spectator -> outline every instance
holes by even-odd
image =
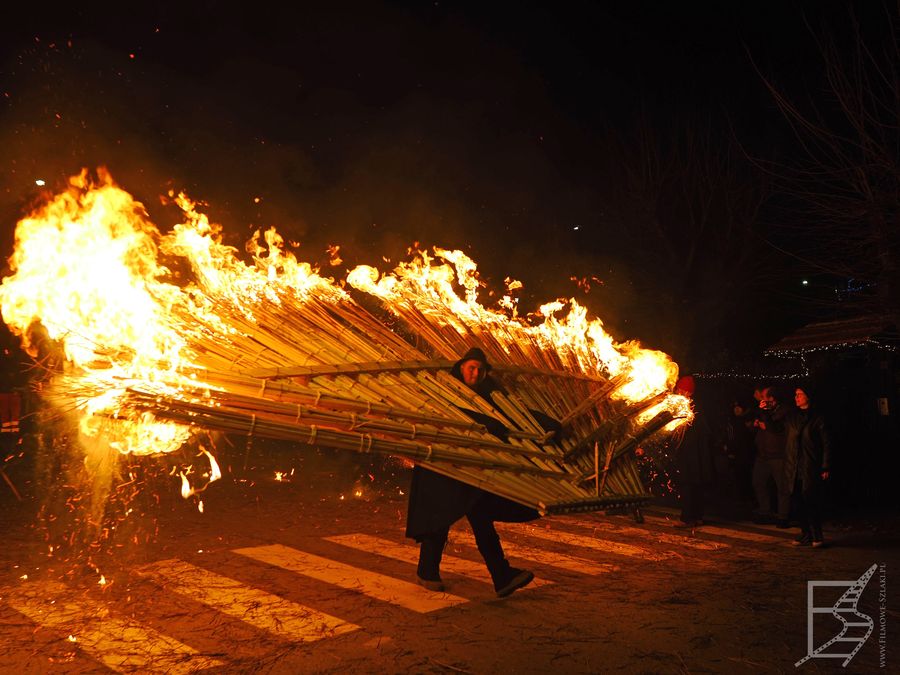
[[[772,386],[764,386],[759,389],[759,412],[753,423],[756,430],[755,440],[756,456],[753,468],[753,485],[756,495],[757,505],[756,522],[777,522],[778,528],[787,528],[789,524],[790,489],[785,482],[784,462],[785,454],[785,433],[784,420],[788,409],[780,403]],[[770,486],[774,482],[777,493],[777,512],[773,512],[770,495]]]
[[[753,411],[746,402],[739,400],[734,400],[731,404],[724,428],[724,448],[726,457],[730,460],[733,471],[735,487],[735,495],[738,500],[745,504],[753,501],[754,495],[752,481],[752,476],[754,445]]]
[[[786,417],[786,441],[785,478],[787,485],[792,486],[792,495],[797,505],[802,534],[792,543],[797,546],[811,544],[815,549],[824,546],[821,517],[825,482],[830,476],[831,444],[823,416],[815,405],[815,398],[809,385],[805,384],[795,388],[795,403],[798,408]]]
[[[675,524],[675,528],[692,528],[702,525],[707,491],[714,478],[714,468],[711,447],[711,434],[705,415],[695,405],[693,422],[685,430],[676,451],[676,463],[678,470],[678,486],[682,502],[681,522]],[[693,399],[696,386],[695,379],[691,375],[680,377],[676,384],[674,392]]]

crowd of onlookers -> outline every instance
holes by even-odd
[[[753,403],[734,400],[724,422],[712,416],[695,400],[695,420],[685,430],[674,453],[682,509],[681,520],[675,527],[693,528],[702,525],[707,500],[716,488],[733,490],[735,499],[751,499],[755,504],[753,518],[758,523],[774,523],[780,528],[789,528],[795,521],[802,531],[794,541],[795,546],[823,547],[822,514],[825,481],[829,479],[831,444],[825,419],[819,407],[817,393],[810,382],[801,382],[790,388],[790,394],[768,383],[754,388]],[[675,392],[694,397],[696,382],[692,376],[683,376],[676,385]]]

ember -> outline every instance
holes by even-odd
[[[186,220],[164,235],[149,221],[143,207],[101,170],[95,182],[84,172],[71,180],[70,187],[18,224],[12,271],[0,288],[3,318],[34,355],[39,350],[38,325],[63,348],[66,362],[45,395],[58,410],[77,410],[81,439],[102,447],[99,455],[170,452],[203,429],[402,457],[548,513],[640,503],[649,497],[640,482],[633,451],[641,441],[672,429],[691,415],[688,399],[668,393],[678,369],[664,354],[630,343],[619,344],[576,301],[548,303],[529,321],[519,318],[508,295],[498,311],[479,304],[480,281],[475,263],[460,251],[421,252],[386,275],[369,266],[358,267],[347,276],[350,292],[285,251],[283,239],[273,230],[256,234],[251,242],[252,264],[244,264],[221,239],[221,231],[183,195],[173,196]],[[506,393],[495,396],[496,409],[474,396],[446,370],[459,355],[475,345],[487,352]],[[500,421],[512,430],[503,442],[463,412],[465,408]],[[162,255],[190,266],[194,279],[183,286],[172,283]],[[562,421],[562,433],[547,433],[534,412]],[[207,486],[222,475],[212,454],[200,447],[210,463]],[[183,497],[205,490],[190,486],[188,470],[180,472]]]

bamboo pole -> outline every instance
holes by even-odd
[[[397,454],[514,500],[553,509],[582,509],[620,499],[643,499],[636,464],[627,450],[666,424],[657,416],[649,424],[633,425],[634,416],[651,405],[650,399],[633,406],[609,398],[624,376],[610,378],[596,357],[577,346],[553,343],[528,327],[473,307],[455,312],[433,287],[405,280],[398,284],[397,296],[381,308],[395,315],[408,332],[397,330],[337,288],[332,292],[296,292],[282,284],[265,285],[258,301],[248,300],[236,293],[212,293],[201,300],[215,310],[215,318],[193,317],[188,303],[172,311],[185,327],[186,350],[196,367],[197,386],[172,396],[134,389],[129,395],[130,405],[168,419],[253,437],[268,437],[355,451]],[[506,390],[489,401],[476,395],[446,371],[465,350],[476,345],[484,349]],[[553,445],[530,411],[537,410],[563,420],[570,436]],[[501,442],[466,416],[467,409],[492,417],[510,430],[508,443]],[[583,451],[584,443],[595,443],[594,463]],[[602,473],[599,466],[600,442],[607,453]],[[580,485],[593,468],[592,490]]]
[[[244,372],[247,376],[262,379],[305,377],[324,375],[376,373],[386,372],[449,369],[454,363],[446,360],[433,360],[431,361],[382,362],[330,364],[311,366],[291,366],[249,371]]]
[[[617,427],[663,400],[668,394],[663,392],[646,398],[642,401],[627,408],[614,419],[607,420],[587,436],[578,440],[572,449],[568,451],[565,457],[566,461],[571,461],[590,448],[590,444],[607,436]]]
[[[182,401],[170,401],[168,407],[160,407],[160,396],[153,401],[146,402],[145,407],[158,417],[193,426],[234,433],[244,433],[248,437],[259,437],[277,440],[289,440],[307,444],[366,453],[388,454],[429,461],[442,461],[447,463],[498,469],[514,473],[519,472],[551,477],[565,477],[565,472],[544,470],[527,464],[486,459],[472,453],[462,453],[459,448],[406,441],[381,439],[371,435],[303,424],[290,424],[269,419],[253,413],[209,407],[202,404]],[[141,408],[141,403],[137,395],[132,404]]]
[[[627,381],[625,374],[621,374],[608,382],[589,396],[580,404],[559,421],[563,427],[569,426],[573,420],[597,405],[599,401],[604,399],[611,395],[616,389]]]

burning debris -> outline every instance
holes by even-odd
[[[249,246],[253,261],[245,265],[221,239],[221,231],[183,195],[174,197],[186,219],[167,234],[160,233],[137,202],[103,171],[94,182],[84,172],[65,190],[18,224],[11,271],[0,287],[3,318],[32,354],[38,354],[41,332],[65,355],[43,393],[58,412],[77,416],[80,442],[96,448],[93,457],[171,452],[202,430],[400,457],[550,514],[641,503],[649,497],[639,478],[634,449],[643,442],[671,430],[692,414],[686,398],[668,393],[678,369],[664,354],[630,343],[618,344],[574,301],[545,304],[529,321],[517,317],[511,301],[505,312],[478,304],[480,282],[474,262],[459,251],[421,252],[386,275],[367,265],[355,268],[341,284],[322,277],[308,264],[296,261],[274,229],[254,237]],[[476,345],[485,351],[503,388],[487,403],[449,374],[448,369],[461,353]],[[208,483],[220,476],[214,457],[202,448],[209,464]],[[176,283],[172,269],[189,270],[190,283]],[[502,438],[491,432],[495,421],[507,429]],[[183,471],[183,491],[196,494]],[[559,420],[560,428],[548,429],[545,419]]]

